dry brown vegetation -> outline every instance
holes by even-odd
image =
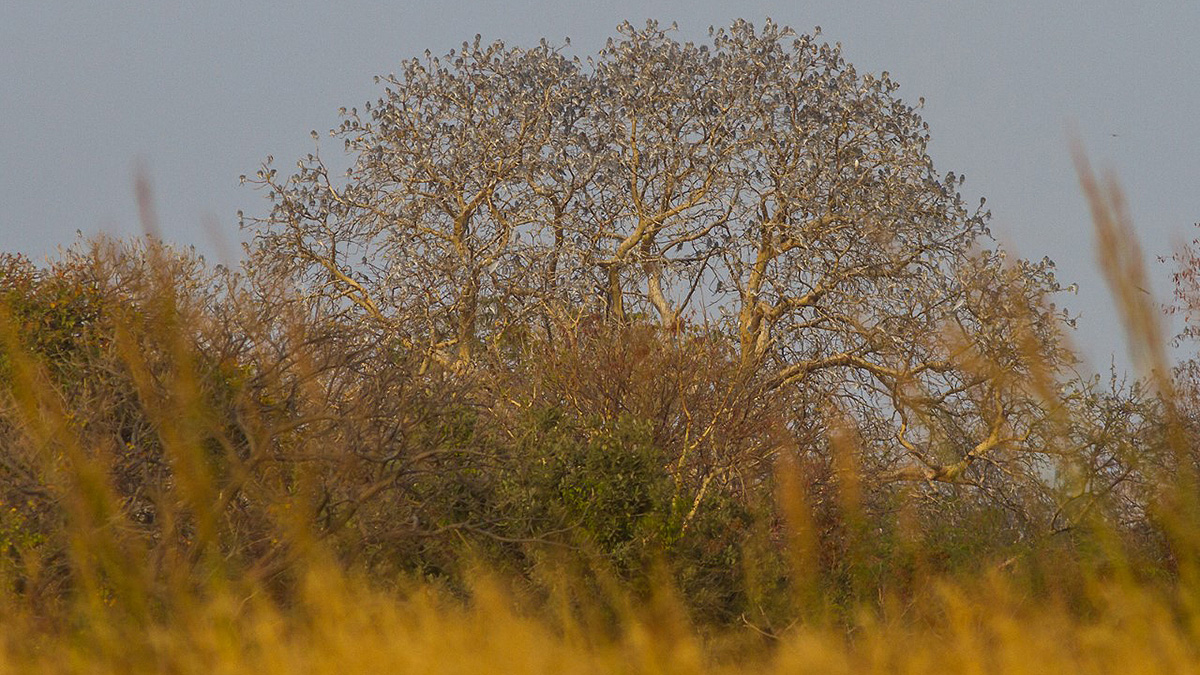
[[[858,76],[835,49],[769,24],[760,33],[741,23],[702,46],[676,43],[654,25],[624,31],[586,70],[547,45],[530,50],[471,44],[445,59],[410,62],[364,118],[351,111],[339,132],[358,161],[341,183],[313,155],[287,180],[265,166],[258,178],[277,208],[252,226],[255,243],[242,270],[228,270],[154,240],[83,242],[41,267],[15,255],[0,259],[0,667],[17,671],[338,672],[710,672],[1189,672],[1197,662],[1200,505],[1196,488],[1197,391],[1194,359],[1172,366],[1120,193],[1079,162],[1105,268],[1145,377],[1132,383],[1078,377],[1050,264],[1013,260],[988,241],[985,212],[963,207],[956,178],[933,173],[924,125],[887,77]],[[1197,305],[1195,249],[1180,252],[1177,309],[1191,319]]]

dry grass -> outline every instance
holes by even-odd
[[[1024,597],[998,582],[971,590],[938,585],[921,604],[894,615],[863,619],[849,634],[838,628],[796,627],[771,644],[751,647],[749,635],[703,640],[689,629],[678,608],[665,599],[626,618],[616,637],[600,637],[571,626],[564,629],[517,611],[510,595],[483,583],[467,603],[445,599],[426,587],[397,597],[351,584],[333,568],[309,573],[300,604],[285,610],[259,599],[223,594],[181,607],[168,621],[135,629],[101,610],[87,616],[87,624],[69,635],[47,636],[12,613],[5,617],[0,669],[6,672],[126,673],[131,672],[292,674],[297,673],[610,673],[759,673],[782,672],[858,673],[1184,673],[1200,671],[1195,614],[1178,615],[1168,598],[1143,590],[1113,586],[1095,589],[1102,602],[1094,616],[1086,619],[1049,599]],[[743,643],[730,647],[729,638]]]

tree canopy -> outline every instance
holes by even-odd
[[[652,322],[669,332],[699,327],[728,344],[742,364],[777,387],[805,388],[888,430],[878,438],[925,478],[955,478],[967,461],[1032,435],[1014,423],[1016,408],[1029,403],[1013,390],[1032,358],[1051,371],[1059,366],[1052,263],[1012,260],[991,244],[983,202],[971,209],[960,195],[961,176],[937,173],[928,153],[929,129],[888,73],[859,75],[835,47],[769,22],[758,30],[744,21],[710,33],[709,43],[679,42],[653,21],[640,29],[625,23],[594,59],[571,58],[546,41],[531,49],[472,41],[440,58],[427,54],[384,78],[385,94],[362,110],[349,109],[335,131],[355,163],[338,178],[316,153],[299,162],[299,171],[282,180],[268,163],[252,182],[266,187],[276,207],[255,225],[259,268],[285,272],[312,300],[341,310],[370,335],[393,341],[447,369],[470,369],[480,354],[532,337],[549,340],[581,321]],[[989,373],[969,366],[972,358],[989,364]],[[934,445],[960,447],[940,457]]]
[[[723,345],[765,392],[788,392],[793,425],[830,429],[848,419],[879,471],[879,480],[973,485],[1010,504],[1013,490],[1034,490],[1024,501],[1049,504],[1048,492],[1061,475],[1045,435],[1054,377],[1071,358],[1061,348],[1053,262],[1014,259],[991,243],[983,201],[971,208],[960,195],[961,175],[937,173],[928,152],[929,128],[888,74],[859,74],[836,47],[770,22],[758,29],[741,20],[728,29],[711,30],[707,43],[680,42],[653,21],[638,29],[626,23],[596,56],[582,60],[547,42],[525,49],[474,40],[444,56],[407,60],[398,73],[379,79],[385,94],[372,104],[347,110],[336,130],[354,164],[339,177],[316,152],[299,161],[297,172],[282,179],[269,161],[251,182],[265,188],[274,204],[269,216],[254,221],[256,269],[291,283],[311,302],[342,317],[363,340],[392,344],[431,367],[466,374],[534,342],[559,341],[583,324],[654,324],[666,336],[697,332]]]

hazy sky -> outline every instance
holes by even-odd
[[[338,124],[337,109],[377,98],[372,76],[393,71],[401,60],[430,50],[442,54],[478,33],[516,45],[572,38],[571,53],[593,54],[622,20],[678,22],[680,39],[702,39],[709,25],[726,26],[739,16],[760,25],[766,16],[806,33],[818,24],[860,72],[889,70],[908,101],[924,95],[936,168],[967,174],[967,198],[987,197],[995,237],[1022,256],[1057,260],[1061,279],[1083,287],[1064,302],[1083,315],[1076,338],[1099,368],[1122,349],[1118,324],[1094,265],[1090,223],[1069,156],[1069,129],[1076,127],[1095,165],[1118,173],[1148,254],[1163,255],[1193,236],[1200,213],[1200,9],[1198,0],[1059,2],[1032,0],[980,3],[940,1],[909,3],[759,1],[601,2],[530,1],[413,3],[298,0],[286,3],[211,0],[195,3],[6,0],[0,10],[0,249],[41,258],[82,232],[138,233],[133,187],[135,168],[143,165],[151,177],[165,237],[219,256],[218,238],[237,253],[237,210],[262,215],[266,200],[237,181],[272,153],[281,172],[313,147],[309,130],[325,131]],[[1160,266],[1155,292],[1166,300],[1168,269]],[[337,144],[324,137],[323,152],[341,152]]]

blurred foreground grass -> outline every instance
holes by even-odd
[[[528,614],[495,584],[482,582],[466,601],[448,599],[425,587],[398,596],[363,588],[331,568],[307,573],[299,602],[285,609],[255,596],[224,593],[176,606],[167,620],[142,626],[100,606],[80,616],[78,625],[66,633],[44,632],[32,618],[8,610],[1,622],[0,668],[5,672],[168,673],[484,673],[740,673],[801,672],[834,673],[1184,673],[1200,671],[1195,594],[1171,595],[1115,584],[1094,587],[1095,612],[1083,617],[1053,599],[1024,596],[998,578],[971,589],[936,584],[920,602],[867,617],[848,627],[796,626],[772,641],[738,629],[702,636],[689,627],[684,610],[665,593],[621,619],[617,633],[606,634]]]

